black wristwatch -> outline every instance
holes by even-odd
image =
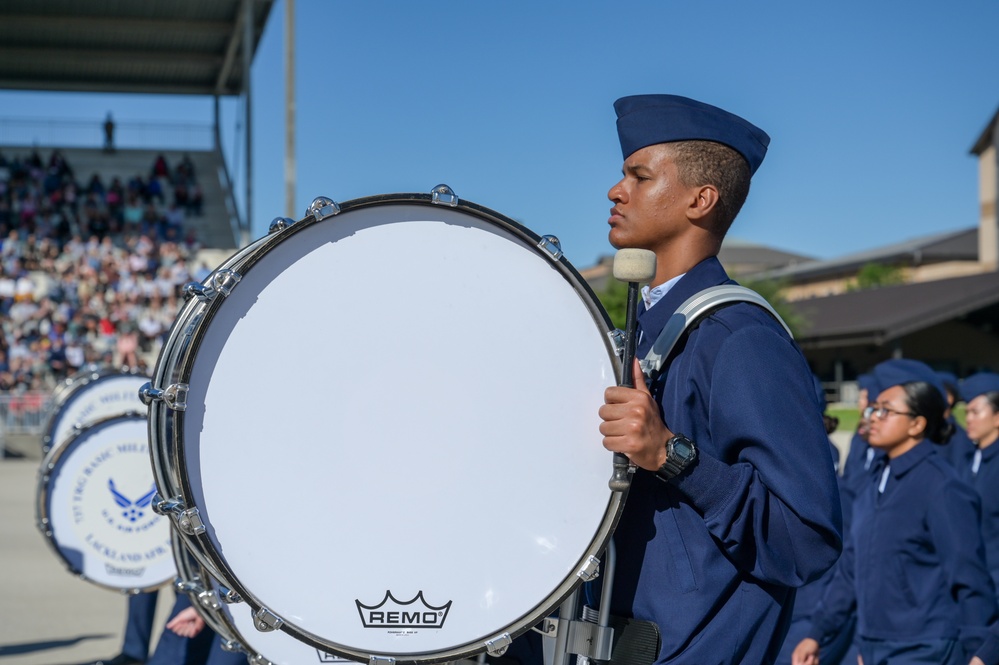
[[[664,481],[668,481],[676,477],[695,461],[697,457],[697,451],[695,443],[682,434],[676,434],[665,443],[667,459],[656,473],[657,477]]]

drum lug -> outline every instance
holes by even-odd
[[[459,204],[459,199],[453,190],[447,184],[439,184],[431,190],[431,203],[439,205],[447,205],[450,207],[455,207]]]
[[[550,617],[546,617],[542,622],[533,629],[544,637],[555,638],[558,634],[558,621]]]
[[[282,231],[295,223],[295,220],[285,217],[275,217],[269,226],[268,233],[273,234]]]
[[[392,665],[395,663],[395,659],[391,657],[376,656],[371,655],[368,660],[369,665]]]
[[[608,333],[608,336],[614,349],[615,355],[621,357],[623,353],[626,333],[618,328]]]
[[[577,572],[577,576],[584,581],[589,581],[599,576],[599,572],[600,560],[591,555],[581,569]]]
[[[254,654],[248,657],[248,662],[252,665],[272,665],[274,664],[265,657],[260,654]],[[242,651],[242,649],[239,650]]]
[[[188,283],[184,288],[184,294],[186,298],[196,297],[203,302],[211,301],[220,294],[224,297],[229,295],[241,279],[241,275],[233,270],[225,269],[218,269],[209,276],[204,284],[197,282]]]
[[[220,645],[223,650],[230,653],[243,653],[243,646],[238,641],[225,639],[220,639]]]
[[[503,634],[491,640],[485,641],[486,651],[490,656],[496,657],[503,656],[512,642],[511,636],[507,633],[503,633]]]
[[[190,594],[199,595],[205,591],[203,587],[196,583],[191,581],[187,581],[177,578],[174,583],[174,588],[176,591]]]
[[[261,632],[270,632],[280,628],[284,623],[282,619],[266,608],[263,607],[253,615],[254,619],[254,627]]]
[[[312,216],[317,222],[340,213],[341,210],[339,204],[327,197],[317,197],[311,203],[306,212],[307,216]]]
[[[188,535],[193,536],[204,534],[206,530],[197,508],[188,508],[181,502],[179,497],[172,499],[162,499],[158,493],[154,496],[151,506],[154,512],[160,515],[168,515],[174,519],[179,530]]]
[[[548,254],[553,261],[557,261],[561,259],[563,255],[559,240],[556,236],[550,235],[543,235],[537,246],[537,247]]]
[[[176,411],[185,411],[187,405],[186,400],[189,389],[189,384],[173,384],[162,390],[153,388],[150,383],[146,383],[139,389],[139,398],[145,405],[149,406],[154,401],[161,401],[170,409]]]
[[[230,605],[242,603],[242,598],[235,591],[223,586],[219,586],[217,590],[220,598],[223,602]]]
[[[218,597],[214,591],[210,590],[202,590],[197,596],[200,605],[205,608],[213,611],[217,611],[221,609],[222,605]]]

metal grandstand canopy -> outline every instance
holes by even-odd
[[[236,95],[243,92],[244,62],[243,0],[0,0],[0,88],[63,91],[213,95]],[[255,52],[274,0],[251,0],[253,20],[251,54]]]

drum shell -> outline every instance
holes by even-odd
[[[49,416],[43,429],[42,444],[44,454],[54,447],[63,443],[74,435],[76,429],[92,424],[102,419],[127,413],[135,413],[145,409],[139,397],[138,390],[148,380],[138,370],[130,368],[117,369],[100,365],[90,365],[64,380],[54,392]]]

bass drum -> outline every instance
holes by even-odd
[[[174,554],[178,572],[176,585],[178,592],[186,593],[208,626],[220,636],[222,648],[228,651],[245,653],[252,665],[304,665],[310,663],[344,663],[351,662],[328,653],[318,650],[282,631],[259,632],[255,627],[251,609],[240,601],[237,595],[219,584],[204,567],[199,565],[175,531],[174,538]]]
[[[555,609],[582,581],[593,576],[621,509],[624,491],[609,489],[613,455],[602,448],[598,414],[606,387],[616,383],[619,365],[608,319],[582,279],[561,254],[556,238],[543,238],[494,211],[458,200],[443,186],[430,195],[406,194],[363,198],[340,205],[318,198],[305,219],[281,227],[211,275],[181,311],[146,390],[153,462],[163,480],[161,510],[170,513],[222,584],[234,590],[252,609],[257,630],[282,630],[319,650],[357,661],[443,662],[486,652],[496,653]]]
[[[139,397],[139,390],[149,379],[134,369],[126,368],[118,370],[107,366],[89,365],[65,380],[54,392],[51,413],[43,430],[42,443],[43,453],[71,438],[78,429],[106,418],[146,410]]]
[[[153,512],[151,505],[155,492],[149,462],[148,427],[145,415],[132,413],[100,420],[77,431],[71,438],[52,448],[42,461],[36,495],[37,525],[51,547],[71,573],[100,586],[129,593],[153,590],[171,581],[175,575],[170,539],[170,520]]]

